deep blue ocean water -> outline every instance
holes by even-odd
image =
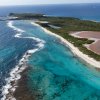
[[[24,6],[14,6],[10,7],[12,6],[6,7],[0,7],[0,16],[5,16],[12,12],[25,13],[23,12],[28,13],[26,12],[30,13],[28,12],[32,13],[30,12],[35,13],[41,13],[52,16],[64,16],[75,17],[83,19],[95,20],[99,21],[98,20],[100,21],[100,3],[96,3],[91,4],[71,4],[55,5],[40,5]]]
[[[34,40],[30,38],[19,38],[15,37],[16,34],[21,33],[21,37],[31,37],[38,38],[45,41],[44,46],[42,49],[32,54],[32,55],[29,59],[28,63],[31,67],[32,69],[28,73],[28,86],[30,90],[34,92],[34,91],[39,93],[43,97],[42,100],[100,100],[100,72],[95,70],[94,68],[88,67],[82,62],[74,56],[71,52],[69,48],[60,43],[59,39],[56,38],[45,33],[40,27],[32,25],[29,21],[14,21],[12,25],[25,31],[26,32],[19,32],[18,30],[14,30],[14,28],[9,27],[7,23],[10,23],[7,21],[0,21],[0,99],[2,96],[1,94],[2,90],[2,86],[6,84],[6,80],[5,79],[10,76],[9,75],[10,71],[17,65],[18,65],[19,61],[27,50],[34,49],[38,48],[37,47],[38,41]],[[51,16],[66,16],[77,17],[82,19],[86,19],[99,21],[100,19],[100,15],[99,11],[100,7],[100,4],[81,4],[77,5],[56,5],[36,6],[29,6],[9,7],[0,7],[0,14],[1,16],[5,16],[10,12],[29,12],[40,13],[44,13]],[[40,100],[39,97],[38,100]]]

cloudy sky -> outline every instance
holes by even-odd
[[[0,6],[11,5],[30,5],[34,4],[32,5],[37,4],[60,4],[63,3],[61,4],[70,3],[96,3],[100,2],[100,0],[0,0]]]

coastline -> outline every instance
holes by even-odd
[[[4,95],[3,99],[0,100],[11,99],[17,100],[16,99],[16,98],[13,97],[17,97],[22,99],[18,99],[19,100],[23,100],[22,97],[21,98],[21,94],[22,92],[24,97],[24,95],[29,93],[27,90],[27,92],[24,92],[24,88],[25,90],[26,91],[27,89],[26,85],[25,83],[23,88],[23,82],[24,84],[26,79],[27,80],[25,77],[25,74],[22,73],[29,71],[28,70],[27,62],[29,57],[34,53],[43,47],[43,45],[41,45],[41,41],[37,38],[35,39],[39,41],[39,44],[37,45],[38,47],[37,49],[33,49],[29,50],[25,53],[17,66],[17,69],[16,67],[11,71],[10,76],[11,77],[7,78],[7,82],[6,86],[3,87],[3,95]],[[42,27],[38,24],[34,22],[32,22],[30,23],[36,26],[38,26],[47,34],[52,35],[58,38],[62,44],[63,44],[68,47],[69,47],[73,54],[80,58],[82,59],[80,60],[87,62],[85,63],[93,66],[94,66],[94,67],[99,69],[100,67],[100,62],[95,60],[96,59],[91,58],[87,55],[83,54],[79,49],[65,39],[59,35],[56,34],[50,31],[45,28]],[[19,32],[22,30],[18,30],[20,31],[16,34],[15,35],[16,38],[25,38],[34,39],[34,37],[21,37],[21,33]],[[35,97],[31,97],[30,95],[30,97],[27,95],[27,98],[33,98]],[[16,28],[14,27],[10,26],[13,28]],[[19,87],[22,86],[22,88]],[[26,97],[24,100],[26,99],[27,100]],[[17,28],[16,30],[18,31]],[[21,68],[19,67],[22,66]],[[18,92],[17,90],[18,88]],[[20,84],[17,84],[18,83]]]
[[[52,35],[60,39],[62,43],[66,46],[70,48],[70,49],[76,56],[80,58],[88,64],[94,67],[95,68],[100,68],[100,62],[95,60],[96,59],[94,59],[83,53],[76,47],[71,43],[69,42],[65,39],[59,35],[57,35],[57,34],[50,31],[45,28],[34,22],[32,22],[30,23],[36,26],[40,26],[39,27],[44,30],[45,33]]]

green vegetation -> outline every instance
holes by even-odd
[[[12,17],[18,17],[17,20],[25,19],[26,20],[33,19],[40,18],[44,16],[44,14],[38,14],[26,13],[10,13],[9,16]]]
[[[61,36],[66,39],[70,42],[74,44],[74,46],[75,46],[79,48],[79,50],[93,58],[99,61],[100,61],[100,55],[97,54],[87,49],[84,45],[85,44],[90,44],[94,42],[93,40],[89,40],[84,38],[81,38],[81,39],[73,37],[74,36],[69,35],[69,32],[78,31],[100,31],[100,23],[93,22],[91,21],[81,20],[77,18],[72,18],[66,17],[68,18],[58,17],[42,17],[44,18],[39,18],[40,21],[48,21],[49,23],[50,24],[37,23],[44,27],[53,32]],[[59,29],[56,29],[49,27],[49,24],[54,25],[62,28]]]
[[[83,39],[76,38],[70,35],[69,36],[69,32],[82,31],[100,31],[100,23],[90,21],[86,20],[81,20],[77,18],[69,17],[52,17],[44,16],[44,14],[40,14],[24,13],[20,14],[14,13],[10,13],[9,16],[14,17],[18,17],[17,20],[23,19],[24,20],[35,19],[41,21],[46,21],[50,23],[39,23],[39,22],[37,23],[44,27],[57,34],[68,40],[70,42],[74,44],[74,46],[78,47],[79,49],[79,50],[93,58],[99,61],[100,61],[100,55],[97,54],[89,50],[85,47],[84,48],[84,44],[91,44],[93,41],[94,43],[94,41],[83,38]],[[55,29],[49,26],[49,25],[53,25],[61,28],[58,29]]]
[[[43,21],[48,21],[50,24],[61,27],[60,31],[64,32],[67,31],[67,32],[72,31],[100,31],[100,23],[90,21],[86,20],[81,20],[77,18],[73,18],[67,17],[63,18],[65,17],[41,17],[43,18],[38,18]]]

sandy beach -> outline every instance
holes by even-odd
[[[36,26],[38,26],[42,29],[48,34],[52,35],[60,39],[63,44],[70,48],[70,49],[76,56],[80,58],[88,64],[96,68],[100,68],[100,61],[96,61],[96,60],[83,53],[76,47],[72,44],[62,37],[50,31],[45,28],[41,27],[41,26],[34,22],[32,22],[30,23]]]
[[[100,32],[88,31],[82,31],[80,32],[72,32],[71,35],[75,37],[82,38],[86,38],[90,40],[93,40],[96,41],[91,44],[86,45],[87,48],[92,51],[95,52],[95,53],[100,55]]]

